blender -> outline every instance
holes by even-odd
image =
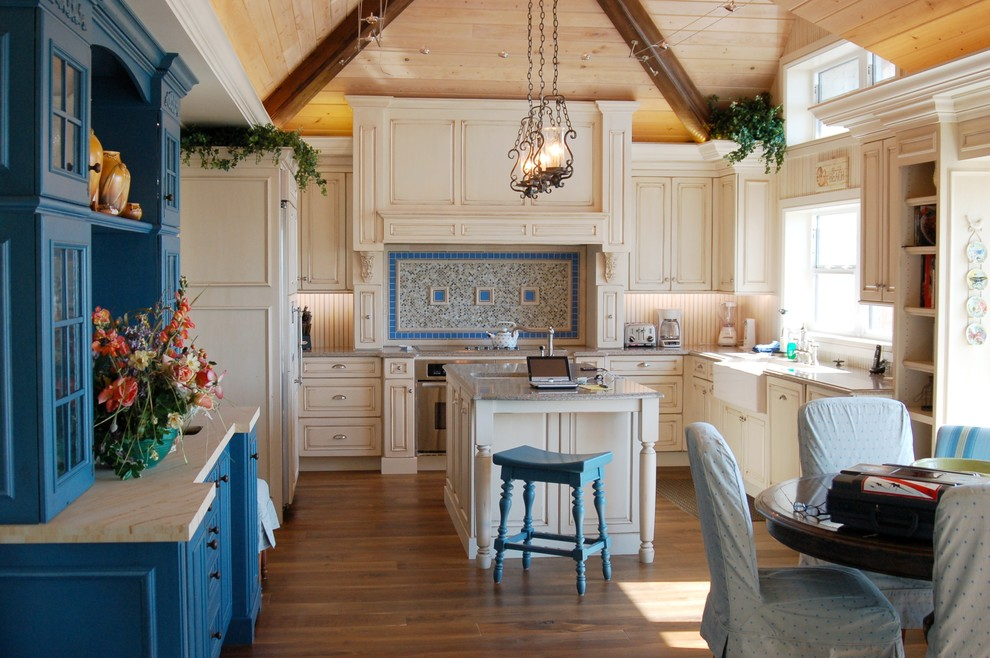
[[[735,346],[737,342],[737,333],[735,325],[735,312],[736,302],[730,301],[725,301],[720,303],[721,326],[718,338],[718,345],[723,346]]]

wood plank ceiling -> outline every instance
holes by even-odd
[[[909,71],[951,59],[986,41],[986,27],[971,14],[982,6],[984,18],[990,0],[735,0],[559,0],[559,91],[569,100],[637,100],[640,105],[632,120],[635,141],[676,142],[698,141],[696,101],[713,94],[730,99],[774,89],[779,62],[796,15],[880,54]],[[279,103],[290,103],[275,122],[310,136],[350,135],[352,115],[344,97],[349,94],[450,98],[526,98],[528,0],[210,0],[259,96],[271,110]],[[369,31],[355,17],[384,13],[382,37],[359,50],[355,34]],[[669,56],[695,89],[676,93],[663,85],[670,71]],[[637,36],[660,34],[671,47],[666,52],[637,42],[634,58],[629,43]],[[290,98],[305,80],[325,76],[301,104]],[[306,68],[320,62],[334,70],[324,73]],[[938,37],[926,31],[928,23],[939,25]],[[960,36],[968,29],[977,32],[971,39]],[[342,44],[338,35],[351,34]]]

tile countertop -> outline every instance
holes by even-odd
[[[663,396],[659,392],[627,379],[617,378],[608,390],[591,390],[580,387],[573,389],[543,390],[533,388],[529,384],[525,365],[520,363],[479,363],[450,365],[445,367],[449,378],[471,389],[473,400],[567,401],[576,401],[586,402],[608,400],[654,398]]]
[[[577,359],[611,356],[698,356],[715,360],[737,362],[745,368],[763,368],[767,374],[802,383],[811,383],[842,393],[860,395],[887,395],[893,393],[894,383],[892,378],[869,374],[865,369],[845,367],[840,369],[825,364],[813,369],[791,362],[783,356],[746,352],[737,347],[725,347],[714,345],[700,345],[675,349],[639,348],[611,348],[601,349],[585,346],[563,345],[554,353],[570,355]],[[398,358],[429,358],[524,359],[527,355],[539,355],[539,347],[526,345],[517,350],[470,350],[460,346],[431,346],[406,350],[396,347],[367,350],[320,350],[304,353],[304,358],[323,357],[347,357],[364,356]]]

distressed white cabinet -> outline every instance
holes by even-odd
[[[805,385],[769,375],[766,379],[767,395],[767,413],[769,421],[770,469],[769,485],[800,476],[800,469],[797,430],[798,409],[806,402]]]
[[[901,206],[890,198],[898,186],[892,184],[892,177],[897,171],[892,165],[896,157],[897,147],[896,137],[863,143],[861,151],[862,169],[860,287],[860,301],[872,303],[895,303],[897,295],[897,273],[900,242],[900,232],[891,219],[892,210]]]
[[[683,426],[696,422],[706,422],[717,426],[720,421],[719,401],[715,398],[712,377],[712,360],[697,356],[690,356],[685,358],[685,390],[683,408]]]
[[[704,291],[712,289],[712,252],[713,238],[712,179],[705,177],[665,177],[643,176],[634,178],[634,227],[636,238],[631,256],[629,288],[636,291]]]
[[[777,243],[776,176],[764,174],[761,167],[757,173],[752,166],[740,166],[736,172],[715,179],[715,250],[714,265],[715,289],[722,292],[749,293],[767,293],[776,292]]]
[[[323,195],[319,187],[312,183],[300,197],[299,288],[305,292],[335,292],[348,289],[347,274],[349,270],[348,259],[349,190],[351,185],[351,175],[343,172],[321,172],[327,182],[327,194]]]
[[[415,386],[413,367],[413,359],[384,358],[384,362],[383,447],[382,474],[415,473],[417,469],[415,431],[415,408],[414,404]]]
[[[295,218],[296,190],[292,159],[287,154],[274,165],[270,158],[244,160],[230,171],[203,169],[195,155],[181,171],[182,216],[180,237],[183,271],[188,278],[190,297],[194,299],[195,339],[227,373],[223,384],[227,400],[260,402],[262,411],[257,426],[259,454],[259,476],[268,482],[277,511],[286,504],[291,455],[284,448],[286,439],[282,416],[293,413],[282,376],[297,346],[290,318],[291,279],[295,278]]]
[[[735,457],[741,470],[746,491],[750,496],[755,496],[769,485],[770,458],[766,430],[767,414],[751,413],[724,403],[721,407],[721,423],[718,427]]]
[[[304,457],[344,457],[381,455],[382,396],[381,357],[305,357],[303,364],[303,373],[299,407],[300,455]]]
[[[606,361],[608,370],[617,376],[628,378],[662,393],[663,397],[660,401],[659,438],[655,447],[657,451],[681,451],[685,450],[682,428],[683,396],[683,356],[660,356],[645,354],[634,356],[609,356]]]

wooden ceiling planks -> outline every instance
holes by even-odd
[[[381,47],[374,43],[358,54],[326,84],[297,109],[299,114],[281,125],[313,135],[349,134],[350,112],[343,100],[344,94],[376,94],[400,96],[525,99],[526,93],[526,0],[416,0],[398,17],[387,22]],[[675,38],[673,52],[702,97],[715,93],[723,97],[749,96],[772,88],[792,17],[770,0],[737,1],[738,10],[723,17],[722,0],[639,0],[659,32]],[[636,141],[694,141],[639,62],[629,56],[629,48],[596,0],[559,0],[560,89],[570,100],[638,100],[641,106],[632,119]],[[211,0],[260,97],[272,97],[291,71],[323,42],[358,7],[358,0]],[[373,7],[377,14],[379,2],[363,2],[365,14]],[[509,54],[504,60],[497,55],[502,49]],[[336,44],[346,50],[356,44]],[[389,14],[397,1],[389,0]]]
[[[990,0],[885,0],[881,3],[874,0],[775,0],[779,6],[806,20],[815,24],[892,62],[908,73],[931,67],[987,48],[990,44]]]

